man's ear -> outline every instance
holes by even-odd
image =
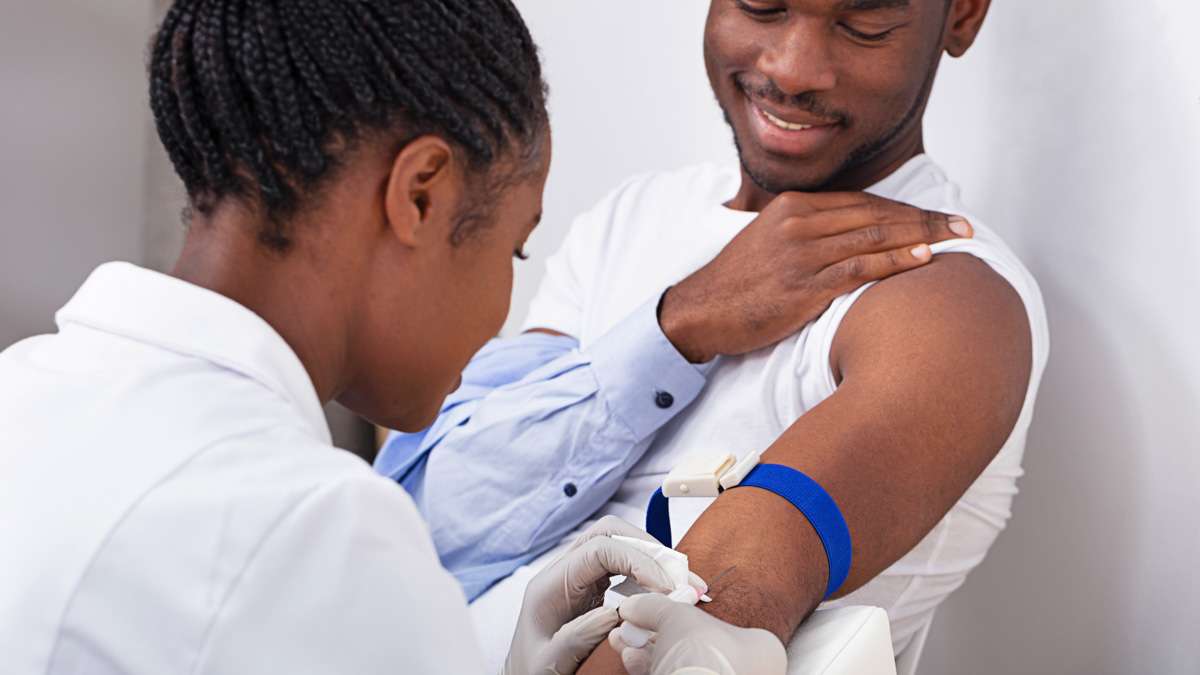
[[[439,136],[427,135],[413,140],[400,151],[393,162],[386,188],[384,204],[389,227],[400,242],[409,247],[415,246],[420,234],[431,229],[435,231],[455,216],[461,195],[461,177],[455,154],[449,144]]]
[[[945,51],[951,56],[956,58],[962,56],[972,45],[978,35],[990,6],[990,0],[951,0],[951,6],[944,39]]]

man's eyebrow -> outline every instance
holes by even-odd
[[[841,0],[836,6],[837,10],[845,12],[856,12],[882,10],[906,8],[910,6],[910,0]]]

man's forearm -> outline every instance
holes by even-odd
[[[712,603],[704,603],[701,608],[734,625],[771,630],[786,645],[799,625],[821,602],[827,585],[828,564],[821,541],[807,519],[790,502],[771,492],[752,486],[728,491],[703,513],[676,548],[689,556],[689,569],[705,579],[711,579],[733,565],[738,565],[709,591]]]

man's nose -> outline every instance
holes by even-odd
[[[757,63],[758,70],[773,81],[784,94],[793,96],[812,91],[827,91],[836,86],[838,78],[830,53],[831,45],[828,27],[823,21],[798,19],[790,22],[773,44],[766,46]]]

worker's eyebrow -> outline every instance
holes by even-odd
[[[845,12],[857,12],[882,10],[906,8],[910,6],[910,0],[841,0],[836,6],[837,10]]]

